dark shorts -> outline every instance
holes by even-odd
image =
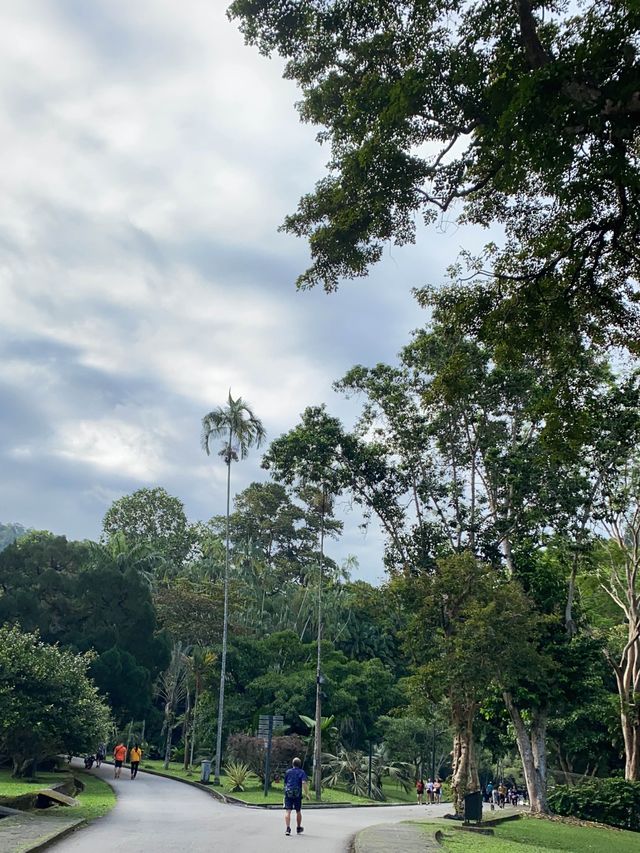
[[[116,759],[115,758],[114,763],[115,768],[122,768],[123,764],[123,761],[121,760]]]
[[[302,807],[302,797],[289,797],[285,796],[284,801],[284,809],[288,811],[293,811],[300,812]]]

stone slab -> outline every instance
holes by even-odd
[[[352,847],[353,853],[390,853],[390,851],[402,851],[402,853],[425,853],[425,851],[441,851],[442,848],[437,838],[438,832],[432,832],[426,831],[412,823],[397,823],[395,824],[382,824],[366,828],[356,835]]]
[[[43,798],[52,802],[55,803],[66,806],[78,806],[78,801],[72,797],[60,791],[50,788],[46,788],[38,791],[38,799]]]
[[[45,848],[53,841],[60,838],[84,824],[85,820],[81,818],[77,819],[48,816],[37,816],[23,813],[0,819],[0,853],[34,853]]]

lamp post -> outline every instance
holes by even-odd
[[[323,482],[322,493],[320,540],[320,551],[318,571],[317,606],[317,655],[316,678],[316,698],[314,744],[313,777],[316,801],[321,801],[321,770],[322,736],[321,728],[322,722],[322,685],[324,681],[321,672],[322,609],[322,583],[324,556],[324,526],[326,491],[326,484]]]

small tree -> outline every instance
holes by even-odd
[[[1,626],[0,631],[0,752],[10,757],[13,767],[13,775],[19,777],[32,773],[37,762],[61,752],[65,754],[93,750],[98,743],[107,739],[111,723],[110,712],[87,673],[92,658],[90,654],[80,655],[43,643],[37,633],[22,633],[17,626]]]
[[[173,649],[170,663],[168,668],[160,677],[157,688],[158,696],[162,699],[164,706],[164,713],[163,732],[165,736],[165,745],[164,768],[168,768],[171,754],[172,735],[175,728],[179,725],[180,721],[177,716],[178,706],[186,698],[188,690],[188,670],[187,659],[180,643],[176,643]]]

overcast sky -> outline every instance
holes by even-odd
[[[140,487],[161,485],[182,500],[192,521],[224,513],[225,464],[200,450],[201,417],[226,400],[228,389],[248,400],[272,439],[294,426],[305,406],[324,402],[350,425],[356,409],[333,392],[330,385],[354,364],[391,360],[425,318],[411,297],[411,288],[440,280],[462,245],[461,232],[453,224],[421,233],[417,247],[387,249],[384,260],[367,280],[345,283],[336,295],[295,291],[294,281],[308,261],[304,242],[276,232],[281,222],[322,174],[327,153],[314,142],[317,129],[298,123],[295,86],[281,79],[281,62],[261,57],[225,18],[226,0],[28,0],[2,4],[0,27],[0,135],[2,139],[0,226],[0,520],[58,532],[73,538],[98,537],[104,512],[113,500]],[[364,536],[345,506],[345,535],[333,556],[356,555],[363,579],[381,578],[381,537],[375,530]],[[264,477],[257,452],[232,470],[234,491]]]

